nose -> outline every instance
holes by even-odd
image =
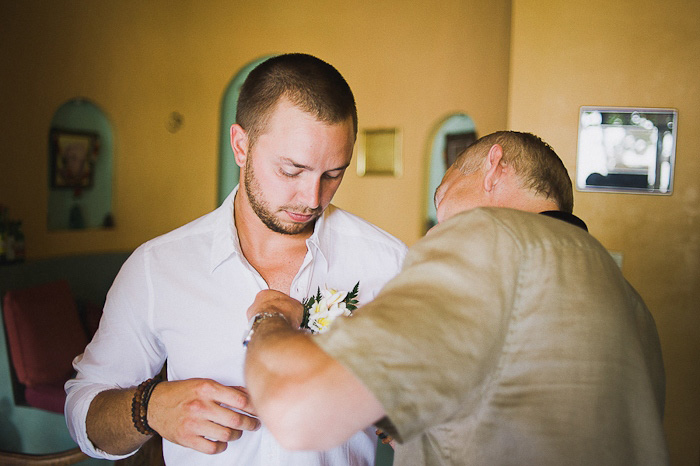
[[[321,185],[322,187],[321,179],[317,177],[313,177],[306,183],[301,187],[300,197],[302,201],[307,207],[311,209],[315,209],[320,206],[321,194]]]

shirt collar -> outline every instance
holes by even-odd
[[[329,225],[329,217],[336,208],[330,204],[316,221],[312,235],[306,241],[308,251],[312,251],[312,255],[316,260],[321,259],[327,264],[330,251],[332,246],[332,242]],[[318,251],[318,257],[315,256],[314,251]]]
[[[210,268],[212,272],[233,254],[243,258],[234,218],[234,200],[239,188],[238,184],[215,212],[215,228],[211,253]],[[312,235],[306,240],[307,248],[315,259],[321,259],[327,264],[332,241],[328,224],[328,218],[335,209],[334,205],[330,205],[316,221]],[[318,258],[313,252],[318,251]]]
[[[588,232],[587,226],[583,220],[572,214],[567,212],[551,210],[547,211],[540,212],[540,214],[561,220],[574,225]]]
[[[211,253],[210,264],[210,268],[212,272],[227,259],[234,254],[242,256],[241,250],[234,219],[234,199],[239,188],[238,184],[218,208],[213,212],[215,225]]]

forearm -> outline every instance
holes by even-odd
[[[324,450],[339,445],[356,432],[366,427],[384,415],[383,409],[367,389],[350,372],[320,349],[307,334],[294,330],[281,318],[270,318],[265,320],[257,329],[249,346],[246,362],[246,382],[259,416],[270,431],[285,448],[297,450]],[[317,435],[320,429],[325,435]]]
[[[295,397],[289,390],[296,390],[298,386],[314,374],[314,350],[318,348],[309,341],[309,336],[293,329],[287,322],[280,318],[269,318],[256,329],[253,339],[248,347],[245,368],[247,388],[252,392],[253,403],[261,416],[261,409],[265,412],[274,410],[271,405],[278,400],[282,403]]]
[[[294,436],[313,429],[313,410],[307,405],[310,397],[306,396],[305,390],[314,388],[307,385],[314,376],[315,369],[314,345],[309,340],[308,336],[292,329],[284,320],[270,318],[259,325],[248,348],[245,369],[246,383],[259,416],[263,423],[286,448],[296,449],[303,440]]]
[[[112,455],[124,455],[133,452],[149,439],[150,435],[144,435],[138,432],[134,425],[131,414],[131,404],[136,388],[127,389],[113,389],[104,391],[98,394],[93,400],[88,411],[86,421],[86,428],[88,437],[94,446]]]

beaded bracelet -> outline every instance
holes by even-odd
[[[147,435],[152,435],[156,433],[148,424],[147,417],[148,404],[152,393],[156,385],[163,380],[155,377],[142,382],[137,388],[132,400],[132,420],[136,429],[142,434]]]

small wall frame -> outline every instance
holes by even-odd
[[[581,191],[625,192],[629,193],[670,195],[673,190],[673,181],[677,128],[677,110],[667,108],[643,108],[597,107],[585,106],[580,108],[579,121],[576,187]]]
[[[399,177],[402,173],[402,138],[401,131],[396,128],[386,128],[384,129],[365,129],[360,131],[358,139],[358,153],[357,172],[359,176],[374,175]]]
[[[99,136],[95,133],[64,130],[53,127],[50,132],[51,174],[51,187],[55,189],[59,188],[78,189],[92,188],[94,183],[94,167],[99,151]]]

